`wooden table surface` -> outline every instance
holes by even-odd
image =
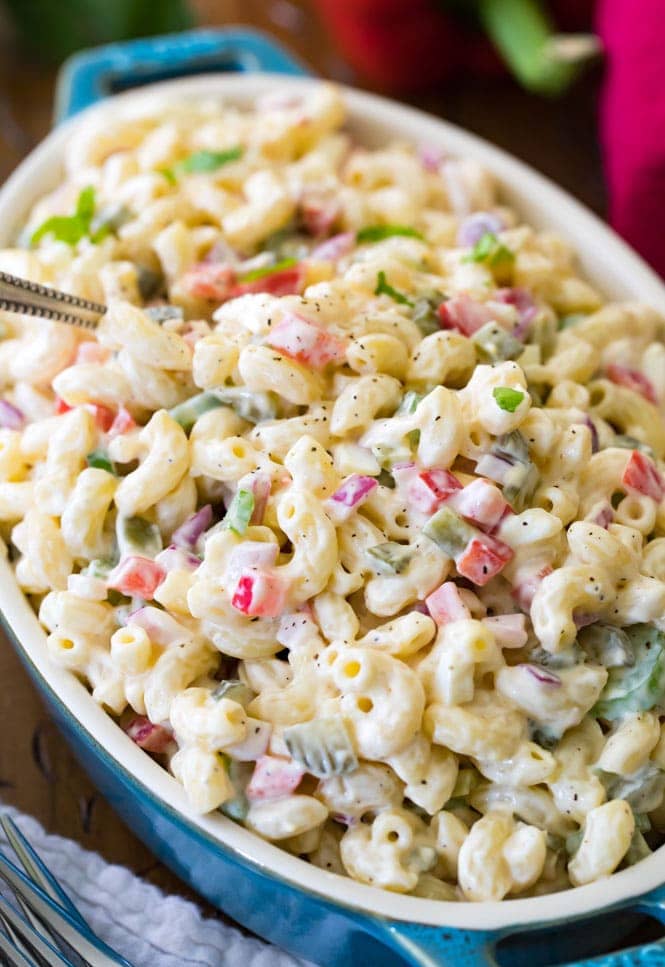
[[[187,888],[152,856],[150,852],[129,833],[79,768],[46,712],[9,644],[0,638],[0,798],[38,818],[48,830],[77,840],[88,849],[99,851],[107,860],[124,864],[167,890],[189,896]],[[603,184],[595,132],[595,113],[600,71],[596,69],[562,100],[550,102],[525,94],[508,79],[485,84],[468,78],[435,94],[412,99],[415,104],[488,138],[548,175],[601,214],[604,206]],[[0,181],[4,179],[50,127],[55,71],[30,62],[20,53],[6,23],[0,25]],[[348,83],[360,83],[331,43],[307,0],[194,0],[201,25],[247,24],[267,30],[294,50],[316,73]]]

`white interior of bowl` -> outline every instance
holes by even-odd
[[[301,887],[353,908],[393,919],[467,929],[488,929],[578,917],[645,893],[665,880],[665,847],[646,860],[604,881],[549,896],[492,903],[446,903],[396,895],[319,870],[257,837],[219,814],[199,817],[190,810],[182,787],[123,733],[74,676],[50,663],[46,653],[45,635],[29,605],[18,588],[8,562],[0,558],[0,607],[30,660],[81,724],[126,770],[136,776],[151,791],[190,822],[252,861]],[[345,88],[352,131],[362,143],[375,146],[396,138],[439,145],[454,154],[476,158],[494,172],[503,186],[503,196],[534,226],[557,230],[576,246],[586,275],[610,298],[644,300],[665,314],[665,286],[643,261],[598,219],[561,190],[517,160],[472,135],[428,115],[372,95]],[[74,125],[82,124],[91,113],[114,111],[155,93],[191,96],[223,95],[229,102],[244,105],[276,86],[300,89],[313,83],[311,79],[264,74],[221,74],[172,81],[129,92],[94,107],[58,128],[24,161],[0,192],[0,245],[10,245],[34,200],[60,181],[62,151]]]

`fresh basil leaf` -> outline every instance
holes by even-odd
[[[496,387],[493,391],[493,396],[499,408],[507,412],[514,413],[523,400],[525,396],[524,392],[507,387]]]
[[[387,282],[385,272],[380,271],[377,276],[377,284],[373,294],[378,295],[384,294],[390,297],[397,303],[413,307],[414,303],[406,296],[394,288]]]
[[[90,452],[86,457],[86,462],[88,467],[100,469],[104,470],[110,474],[117,475],[117,471],[113,462],[106,451],[102,449],[97,449]]]

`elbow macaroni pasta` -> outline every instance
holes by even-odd
[[[222,812],[315,865],[389,890],[442,900],[495,901],[590,883],[647,854],[665,835],[665,420],[665,322],[646,305],[609,305],[580,277],[566,241],[521,224],[490,175],[471,160],[447,158],[433,166],[407,144],[366,150],[342,131],[345,104],[334,87],[322,84],[295,98],[270,97],[243,112],[212,102],[148,102],[140,117],[81,127],[67,146],[65,184],[38,202],[27,223],[30,245],[0,252],[1,268],[108,304],[96,335],[22,317],[0,318],[0,534],[11,544],[17,580],[39,610],[51,659],[78,676],[127,733],[181,782],[195,810]],[[82,238],[71,245],[56,227],[87,199],[94,212]]]

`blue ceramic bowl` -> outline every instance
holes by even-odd
[[[325,967],[414,965],[468,967],[499,963],[507,967],[576,962],[629,933],[636,910],[665,922],[665,852],[661,850],[638,865],[601,882],[550,896],[480,904],[439,902],[391,894],[315,868],[264,841],[217,813],[203,817],[192,814],[180,785],[124,734],[73,675],[50,664],[44,631],[17,586],[9,563],[0,559],[0,607],[5,627],[35,684],[88,774],[134,832],[175,872],[212,903],[260,935]],[[299,89],[313,82],[306,77],[283,77],[283,73],[304,73],[300,66],[260,35],[237,31],[223,33],[206,31],[104,48],[78,56],[66,70],[57,101],[61,117],[134,83],[190,71],[203,75],[118,95],[61,124],[23,163],[0,192],[0,245],[10,245],[33,201],[60,181],[64,145],[79,124],[100,124],[119,106],[143,97],[186,94],[223,95],[229,101],[245,105],[277,84]],[[350,128],[359,141],[375,146],[394,138],[427,142],[479,160],[498,176],[506,197],[532,224],[558,230],[575,244],[588,277],[612,299],[643,299],[665,313],[665,287],[641,260],[602,223],[556,187],[509,156],[450,125],[394,103],[346,89]],[[654,944],[622,954],[606,955],[596,963],[665,965],[665,947]],[[247,69],[280,71],[281,77],[266,73],[237,73]],[[219,65],[230,73],[208,73]]]

